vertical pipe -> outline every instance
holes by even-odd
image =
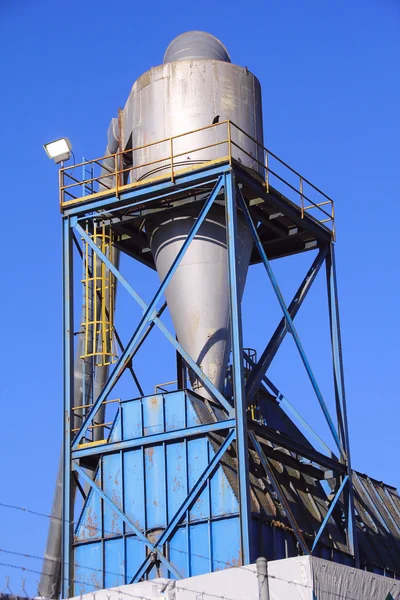
[[[240,293],[237,272],[237,212],[235,198],[235,180],[232,171],[225,175],[226,232],[227,241],[230,307],[232,347],[233,381],[233,392],[236,421],[237,452],[239,481],[241,542],[243,564],[249,564],[251,560],[250,549],[250,537],[251,515],[249,477],[245,391],[244,384],[242,327]]]
[[[71,470],[71,439],[73,396],[74,391],[73,386],[74,329],[73,316],[73,287],[72,238],[70,222],[70,218],[64,218],[63,225],[63,343],[64,349],[63,358],[64,400],[64,425],[63,448],[63,502],[62,521],[63,525],[61,573],[62,587],[62,596],[66,598],[73,595],[73,590],[69,589],[72,578],[72,558],[73,512],[73,498]]]
[[[359,557],[354,502],[354,493],[352,481],[352,473],[347,413],[344,379],[344,374],[338,298],[336,268],[334,249],[334,244],[331,242],[326,261],[326,266],[329,310],[334,378],[336,405],[338,421],[338,429],[342,436],[342,442],[345,450],[348,479],[347,510],[347,542],[349,550],[354,557],[356,567],[359,568]]]
[[[270,600],[269,588],[268,577],[268,564],[267,559],[263,557],[259,557],[256,561],[257,577],[258,582],[258,586],[259,600]]]

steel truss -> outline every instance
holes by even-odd
[[[120,195],[80,202],[63,212],[64,321],[64,450],[62,595],[68,597],[74,577],[73,552],[74,528],[74,487],[87,485],[102,499],[147,546],[149,552],[131,580],[138,582],[156,556],[178,579],[180,574],[163,553],[163,544],[168,540],[185,513],[196,500],[228,449],[234,446],[237,458],[239,490],[241,546],[243,565],[251,562],[251,509],[249,467],[249,448],[256,452],[262,466],[284,509],[302,552],[308,554],[313,552],[340,498],[344,498],[346,513],[345,533],[348,551],[358,567],[358,554],[342,357],[334,247],[330,232],[279,195],[274,198],[273,190],[263,194],[276,204],[277,209],[316,236],[319,251],[290,304],[286,304],[275,277],[257,226],[258,218],[239,183],[253,185],[250,176],[235,166],[227,164],[186,175],[175,180],[144,186]],[[233,375],[233,403],[219,392],[160,319],[160,312],[157,308],[172,277],[213,204],[223,192],[225,200],[226,239],[228,255]],[[220,412],[217,422],[116,442],[103,440],[94,444],[82,443],[99,410],[126,369],[132,369],[132,359],[153,326],[158,328],[211,394]],[[223,439],[218,450],[175,514],[169,518],[168,525],[157,542],[151,542],[84,470],[85,460],[94,460],[104,454],[175,439],[185,439],[219,431]],[[101,391],[85,416],[77,432],[73,433],[74,387],[73,243],[75,234],[83,239],[143,310],[142,316]],[[84,224],[91,219],[107,218],[115,211],[136,214],[158,205],[165,199],[173,200],[174,195],[190,194],[197,187],[210,189],[192,229],[150,303],[146,304],[134,288],[87,234]],[[242,212],[252,233],[255,246],[283,313],[281,320],[246,382],[243,365],[242,317],[237,280],[237,210]],[[289,450],[292,456],[308,459],[311,463],[336,474],[337,486],[323,522],[310,547],[298,525],[261,444],[264,439]],[[295,327],[294,320],[323,264],[326,270],[336,407],[336,420],[331,416]],[[323,442],[268,378],[267,371],[288,332],[292,336],[318,401],[336,445],[335,453]],[[264,386],[275,394],[282,409],[305,428],[311,445],[305,445],[251,419],[247,408],[259,387]]]

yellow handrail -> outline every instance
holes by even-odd
[[[195,129],[130,149],[69,166],[60,169],[60,205],[62,210],[64,206],[84,200],[88,196],[83,196],[81,190],[87,186],[96,184],[101,187],[98,191],[90,194],[91,198],[112,194],[119,195],[123,190],[155,180],[167,178],[174,182],[178,174],[213,163],[226,161],[231,165],[237,158],[235,154],[242,156],[250,158],[254,167],[263,175],[265,188],[268,194],[271,188],[271,176],[298,195],[302,219],[311,210],[319,210],[325,218],[321,219],[313,216],[320,224],[332,222],[332,231],[334,235],[334,205],[333,200],[298,172],[237,125],[228,119],[205,127]],[[173,142],[197,133],[203,132],[218,127],[228,131],[223,139],[209,144],[191,148],[190,145],[183,153]],[[176,160],[186,155],[218,147],[224,144],[228,145],[227,154],[216,159],[209,160],[203,159],[198,163]],[[167,144],[168,148],[161,158],[137,164],[134,160],[134,153],[162,144]],[[233,139],[235,131],[239,132],[256,145],[255,157]],[[124,184],[124,173],[133,172],[155,165],[160,165],[132,183]],[[298,180],[298,188],[285,177],[281,175],[271,168],[271,158]],[[73,169],[90,167],[93,177],[78,179]],[[321,202],[314,202],[304,191],[305,185],[323,198]],[[111,170],[107,164],[103,165],[103,161],[114,159],[115,169]],[[129,157],[132,164],[124,169],[124,158]],[[111,188],[105,184],[104,179],[110,179],[114,182]],[[100,169],[100,173],[94,176],[94,168]],[[329,212],[322,207],[331,205]],[[262,153],[266,159],[262,162],[260,158]],[[156,175],[157,171],[163,172]],[[65,199],[66,194],[70,199]]]

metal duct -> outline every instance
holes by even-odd
[[[166,63],[183,60],[206,59],[212,59],[227,62],[231,62],[230,56],[221,41],[210,34],[202,31],[188,31],[176,37],[169,45],[165,53],[163,62]]]
[[[221,392],[231,349],[230,328],[230,314],[228,284],[228,258],[226,240],[225,211],[222,206],[214,204],[182,259],[165,292],[167,303],[179,342],[198,365]],[[192,227],[199,212],[199,203],[150,217],[146,222],[146,230],[160,279],[164,278]],[[238,253],[239,257],[238,274],[240,298],[243,294],[252,246],[251,234],[243,219],[238,216]],[[206,398],[211,399],[210,394],[192,374],[191,378],[193,389]]]

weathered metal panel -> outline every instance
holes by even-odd
[[[233,566],[237,566],[241,564],[240,524],[238,516],[230,519],[215,521],[210,523],[211,550],[212,562],[212,570],[215,571],[224,569]]]
[[[200,575],[211,571],[211,561],[209,555],[209,530],[208,523],[201,523],[190,526],[190,553],[191,571],[190,576]]]
[[[104,586],[107,588],[119,586],[125,584],[124,569],[124,542],[123,538],[112,540],[108,540],[104,542]]]
[[[173,565],[183,577],[190,577],[190,559],[188,549],[189,551],[188,529],[185,527],[181,527],[176,530],[169,543],[169,554],[170,560]]]
[[[77,595],[104,588],[103,575],[103,569],[102,546],[102,542],[95,542],[78,546],[75,550],[74,563],[75,561],[75,586],[74,593]]]
[[[102,518],[101,501],[100,497],[91,490],[90,491],[87,500],[84,505],[81,516],[78,523],[75,534],[75,541],[88,541],[98,539],[102,537]],[[94,481],[99,485],[100,483],[100,475],[98,471]]]
[[[125,402],[122,404],[123,422],[123,439],[133,439],[136,437],[142,437],[142,427],[141,404],[140,400],[135,400],[137,401]]]
[[[137,570],[140,566],[144,559],[146,555],[146,547],[144,543],[135,536],[131,536],[126,538],[125,542],[126,544],[126,582],[129,583],[133,578]]]
[[[186,426],[185,419],[185,413],[186,409],[187,399],[185,395],[180,392],[175,392],[177,393],[172,393],[165,397],[165,418],[166,430],[168,431],[176,429],[182,429]]]
[[[120,411],[117,414],[113,425],[109,436],[109,440],[110,442],[114,442],[121,441],[122,437],[122,431],[121,433],[122,425],[121,426],[122,422]]]
[[[183,441],[168,444],[166,448],[167,458],[167,495],[168,515],[173,516],[184,501],[188,493],[187,484],[187,469],[188,467],[186,457],[186,443]]]
[[[128,451],[123,454],[124,472],[124,501],[125,513],[140,530],[144,530],[146,522],[145,512],[144,479],[144,458],[142,448]]]
[[[205,468],[208,462],[208,443],[207,438],[204,437],[188,441],[188,470],[189,492],[201,475]],[[209,496],[207,486],[196,500],[190,511],[190,520],[208,519],[210,515],[209,504]]]
[[[159,445],[145,448],[145,473],[146,507],[147,528],[165,527],[166,523],[166,500],[165,477],[165,459],[163,446]]]
[[[211,517],[215,517],[228,514],[239,513],[239,502],[231,486],[223,469],[219,467],[210,480]],[[213,450],[210,446],[209,451],[211,456],[215,455]]]
[[[164,432],[163,401],[163,395],[155,395],[153,396],[146,397],[142,399],[143,409],[143,425],[144,435],[149,435]]]
[[[121,457],[119,453],[104,456],[102,469],[103,473],[103,492],[120,508],[122,508],[122,474]],[[104,503],[104,537],[108,537],[123,533],[123,527],[121,518],[107,505]]]

